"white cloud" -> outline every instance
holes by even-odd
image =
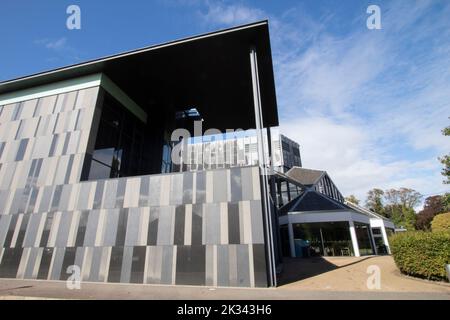
[[[355,194],[361,198],[373,187],[386,188],[411,187],[426,195],[450,190],[442,184],[438,156],[450,151],[450,139],[441,135],[441,129],[447,125],[450,114],[450,76],[442,70],[450,70],[450,51],[446,15],[428,16],[430,2],[410,4],[395,2],[383,19],[383,31],[356,30],[348,34],[338,36],[324,32],[307,45],[305,50],[287,58],[275,56],[275,71],[277,78],[279,108],[281,112],[282,131],[298,141],[303,147],[304,166],[328,170],[344,194]],[[427,39],[436,39],[429,48]],[[448,4],[443,11],[450,12]]]
[[[36,44],[44,46],[45,48],[57,51],[60,51],[68,48],[67,43],[67,38],[63,37],[55,40],[45,39],[36,40],[35,42]]]
[[[201,16],[206,23],[214,25],[237,25],[249,23],[261,20],[267,17],[263,11],[259,9],[255,8],[248,7],[240,4],[236,4],[228,5],[224,3],[215,1],[206,1],[207,11],[206,13],[200,13]]]
[[[383,161],[383,148],[377,145],[371,136],[371,132],[366,130],[362,125],[338,123],[323,117],[310,117],[306,116],[285,121],[281,127],[281,132],[301,143],[302,158],[304,167],[315,169],[326,170],[330,175],[344,195],[354,194],[361,200],[365,199],[367,191],[375,187],[383,189],[406,187],[413,188],[426,195],[435,192],[440,192],[447,189],[441,184],[442,178],[439,173],[440,167],[438,161],[433,158],[426,160],[409,160]]]

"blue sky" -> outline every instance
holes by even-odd
[[[354,194],[362,200],[372,187],[387,188],[411,187],[426,195],[449,191],[449,186],[442,185],[441,166],[436,158],[450,151],[450,139],[441,135],[440,130],[450,123],[450,1],[361,1],[220,1],[204,0],[106,1],[102,0],[76,1],[40,1],[1,0],[0,5],[0,38],[3,44],[0,53],[0,81],[171,40],[263,19],[269,19],[281,126],[281,130],[302,145],[302,156],[306,167],[327,170],[345,195]],[[72,4],[80,5],[82,17],[82,30],[68,30],[66,26],[66,8]],[[367,8],[371,3],[381,7],[382,30],[368,30],[366,26]]]

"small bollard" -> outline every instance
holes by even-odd
[[[447,264],[446,267],[448,281],[450,282],[450,264]]]

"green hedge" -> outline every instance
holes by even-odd
[[[431,226],[432,224],[432,230],[433,232],[437,232],[441,231],[450,232],[450,211],[449,213],[445,213],[436,215],[432,221]]]
[[[413,276],[433,280],[446,280],[447,278],[445,267],[446,264],[450,264],[450,233],[444,232],[407,232],[393,235],[390,239],[390,244],[393,257],[397,266],[402,273]]]

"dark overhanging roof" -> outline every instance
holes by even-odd
[[[148,47],[53,70],[11,80],[0,82],[0,94],[6,93],[68,79],[101,72],[105,74],[148,113],[150,121],[153,113],[159,109],[182,110],[192,107],[197,108],[205,120],[203,128],[232,129],[246,129],[255,127],[249,51],[253,48],[257,51],[263,116],[265,126],[278,126],[278,118],[269,33],[268,21],[259,22]]]

